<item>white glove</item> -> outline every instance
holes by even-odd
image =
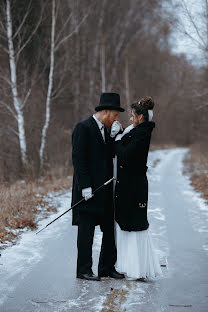
[[[113,137],[115,137],[117,133],[121,130],[119,123],[116,121],[112,124],[110,136]]]
[[[90,187],[82,189],[82,195],[85,199],[85,201],[86,201],[94,196],[94,194],[92,194],[92,189],[93,188]]]
[[[121,140],[122,136],[122,134],[118,134],[115,139],[115,141]]]

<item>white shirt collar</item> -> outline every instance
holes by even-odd
[[[95,116],[94,114],[93,117],[97,123],[100,130],[104,129],[104,126]]]

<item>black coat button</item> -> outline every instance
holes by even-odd
[[[123,167],[121,164],[120,168],[122,169]]]

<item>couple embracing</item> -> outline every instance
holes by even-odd
[[[72,158],[74,170],[72,194],[72,206],[83,198],[85,199],[73,212],[73,225],[78,225],[77,250],[77,278],[99,281],[102,277],[135,279],[160,276],[161,270],[158,259],[155,253],[150,234],[148,230],[149,225],[147,215],[148,195],[147,166],[146,166],[152,130],[156,126],[152,120],[154,103],[151,97],[145,97],[131,105],[131,125],[124,130],[118,120],[119,113],[125,111],[120,105],[120,96],[115,93],[101,93],[99,106],[95,107],[95,114],[87,119],[78,123],[75,127],[72,136]],[[95,226],[99,224],[103,235],[98,267],[98,276],[94,275],[92,269],[92,249]],[[115,183],[110,183],[94,194],[94,190],[113,177],[116,177]]]

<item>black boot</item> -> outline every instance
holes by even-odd
[[[88,273],[84,274],[77,274],[77,278],[89,280],[94,281],[99,281],[101,280],[99,276],[97,276],[92,273]]]
[[[114,269],[112,271],[106,272],[99,272],[99,277],[109,277],[117,279],[121,279],[125,278],[124,274],[122,274],[118,272]]]

